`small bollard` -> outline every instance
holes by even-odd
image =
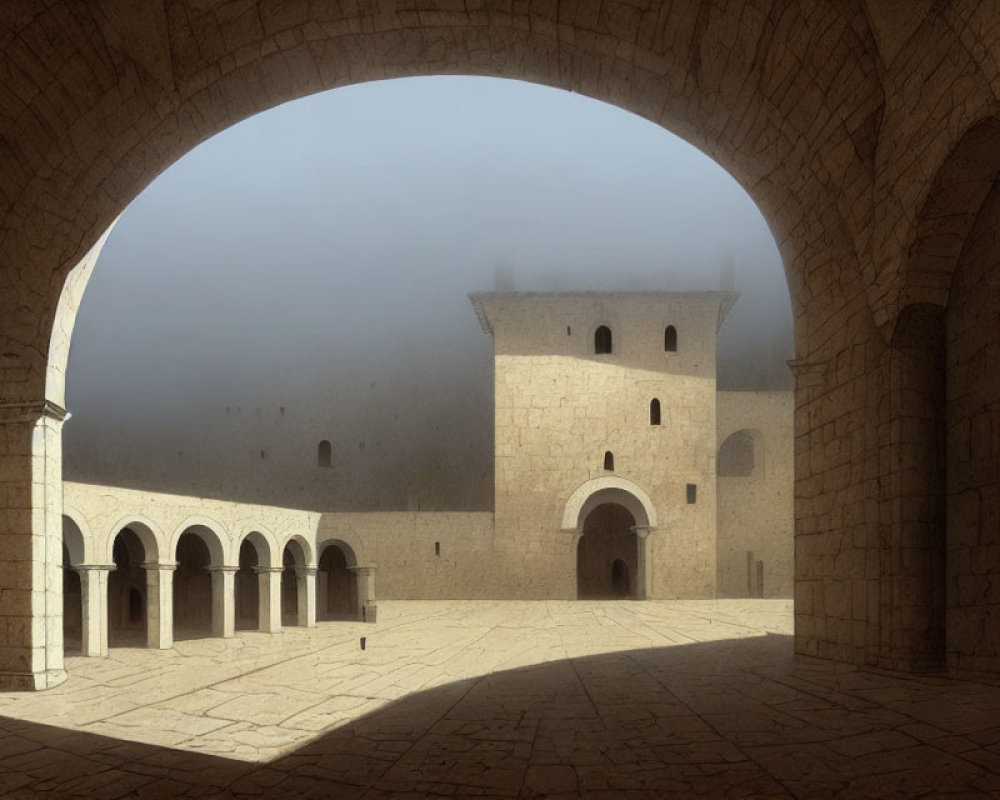
[[[366,648],[366,637],[361,637],[360,640],[360,647],[363,652]]]

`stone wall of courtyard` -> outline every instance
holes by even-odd
[[[794,478],[793,437],[794,397],[791,392],[719,392],[717,396],[718,467],[718,577],[717,592],[719,597],[790,597],[793,593],[794,569]]]
[[[359,563],[377,565],[376,584],[377,597],[388,599],[475,599],[505,597],[512,591],[502,578],[507,573],[497,561],[494,545],[493,512],[332,512],[321,514],[316,538],[319,549],[327,542],[345,543],[354,550]]]

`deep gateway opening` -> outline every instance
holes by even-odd
[[[595,508],[585,517],[584,532],[577,545],[577,598],[583,600],[607,599],[635,599],[636,576],[638,565],[638,540],[634,530],[635,520],[632,514],[623,506],[613,503],[604,503]]]

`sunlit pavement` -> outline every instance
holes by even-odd
[[[666,602],[382,602],[378,624],[322,623],[315,629],[288,628],[280,635],[241,633],[232,640],[200,639],[179,642],[174,650],[113,649],[110,659],[68,658],[69,681],[45,693],[0,694],[0,797],[171,797],[175,796],[360,797],[995,797],[1000,796],[1000,688],[871,672],[792,654],[790,601],[735,600]]]

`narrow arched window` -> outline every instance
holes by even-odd
[[[332,461],[332,451],[331,442],[324,440],[318,444],[318,466],[323,467],[331,467]]]
[[[612,352],[612,333],[609,327],[602,325],[596,329],[594,337],[594,346],[596,354],[607,354]]]
[[[606,451],[604,457],[604,469],[608,471],[613,471],[615,467],[614,466],[614,454],[610,451]]]
[[[666,326],[664,337],[664,350],[667,352],[677,352],[677,333],[676,328],[672,325]]]
[[[661,405],[658,398],[651,399],[649,412],[650,420],[650,425],[655,426],[661,425]]]

